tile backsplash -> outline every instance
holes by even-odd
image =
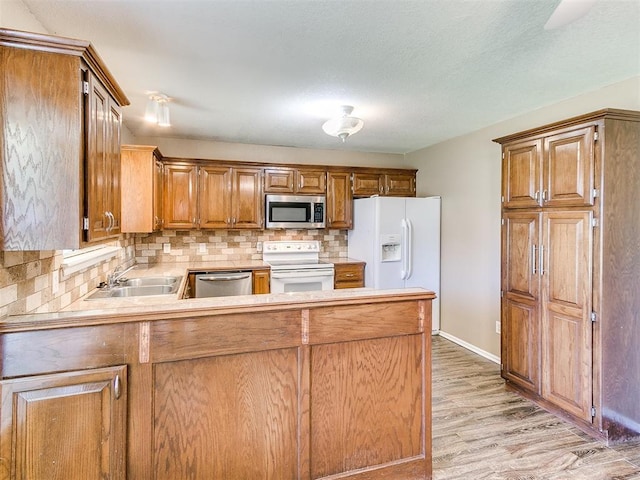
[[[118,265],[126,261],[125,254],[135,256],[137,263],[148,264],[175,262],[238,260],[249,259],[261,260],[263,254],[258,251],[258,242],[277,240],[320,240],[322,247],[320,257],[347,257],[347,230],[226,230],[194,231],[167,231],[151,234],[127,234],[121,239],[107,244],[122,247],[122,254],[76,273],[65,276],[62,269],[63,251],[36,251],[0,252],[0,318],[18,314],[56,312],[80,298],[102,281]]]
[[[249,259],[260,260],[263,254],[258,251],[258,242],[281,240],[317,240],[321,242],[321,257],[347,257],[347,230],[325,230],[237,230],[167,231],[151,234],[136,234],[135,241],[135,254],[137,263],[146,264],[173,262],[241,260]]]

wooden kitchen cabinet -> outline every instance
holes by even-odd
[[[353,173],[353,193],[354,197],[367,197],[375,195],[386,196],[397,196],[408,197],[415,196],[416,192],[415,180],[416,176],[415,171],[407,172],[369,172],[357,171]]]
[[[313,194],[322,195],[326,193],[326,171],[318,169],[290,168],[266,168],[264,172],[264,192],[272,194],[280,193],[291,194]]]
[[[141,233],[149,233],[161,230],[163,226],[162,201],[163,171],[162,155],[156,146],[122,145],[121,150],[121,190],[122,216],[122,233],[134,232]]]
[[[327,193],[326,204],[327,212],[326,216],[327,228],[333,228],[350,229],[353,225],[353,198],[351,186],[351,172],[329,171],[327,174]]]
[[[165,228],[204,229],[259,229],[263,226],[262,170],[258,168],[237,168],[207,163],[165,162],[164,202]]]
[[[253,294],[266,294],[270,293],[270,269],[264,270],[253,270],[252,279],[253,290]]]
[[[594,201],[594,142],[597,137],[595,125],[586,124],[573,127],[554,134],[511,143],[503,148],[502,196],[504,208],[530,208],[538,206],[552,207],[573,206],[592,206]]]
[[[364,274],[365,262],[352,262],[348,263],[334,263],[334,289],[351,288],[357,288],[364,287]]]
[[[0,250],[56,250],[78,248],[86,243],[117,236],[120,232],[120,150],[121,106],[128,105],[128,100],[108,71],[89,42],[39,34],[0,29],[0,58],[2,75],[3,119],[0,135],[3,184],[1,195],[2,206]],[[18,132],[33,132],[33,136],[26,137]]]
[[[640,223],[633,205],[640,205],[640,112],[606,109],[498,139],[503,146],[502,299],[501,313],[502,375],[509,385],[596,435],[614,441],[640,436],[640,409],[634,399],[640,396],[640,356],[636,347],[640,339],[636,323],[640,300],[636,293],[640,287],[640,259],[637,255]]]
[[[164,228],[171,229],[189,229],[197,227],[197,188],[198,168],[196,164],[182,163],[165,163],[164,167],[162,196],[163,194],[163,201]]]
[[[0,423],[2,427],[0,438],[0,456],[3,460],[1,478],[19,478],[57,480],[126,479],[127,367],[123,366],[29,377],[0,381],[0,393],[2,401],[0,412]]]

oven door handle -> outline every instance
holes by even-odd
[[[271,279],[293,279],[315,277],[323,277],[334,276],[333,270],[328,270],[323,270],[300,271],[292,272],[271,272]]]

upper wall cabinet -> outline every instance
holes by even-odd
[[[326,191],[326,171],[319,169],[303,169],[281,168],[265,168],[264,185],[264,191],[271,194],[280,193],[305,194],[324,194]]]
[[[163,172],[162,155],[156,146],[123,145],[121,149],[121,181],[122,217],[122,232],[150,233],[161,229],[163,225],[162,206],[162,184]]]
[[[173,229],[183,228],[188,229],[228,229],[232,228],[245,229],[261,229],[263,224],[262,168],[242,168],[230,167],[215,163],[204,162],[200,164],[191,162],[169,162],[164,164],[164,177],[163,198],[164,228]]]
[[[51,250],[77,248],[86,243],[120,234],[120,134],[121,118],[120,107],[130,104],[89,42],[45,35],[0,29],[0,87],[2,124],[0,128],[0,149],[2,178],[0,228],[0,250]]]
[[[596,126],[586,124],[569,127],[542,137],[532,138],[505,145],[503,149],[502,199],[505,208],[512,208],[580,206],[592,206],[594,201],[594,143],[597,138]]]
[[[395,172],[373,171],[356,171],[353,175],[353,193],[354,197],[367,197],[375,195],[386,196],[406,196],[410,197],[416,195],[416,171]]]

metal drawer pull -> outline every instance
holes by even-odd
[[[199,275],[198,280],[205,281],[229,281],[245,279],[250,277],[250,274],[241,274],[239,275],[216,276],[206,277],[208,276],[200,276]]]

